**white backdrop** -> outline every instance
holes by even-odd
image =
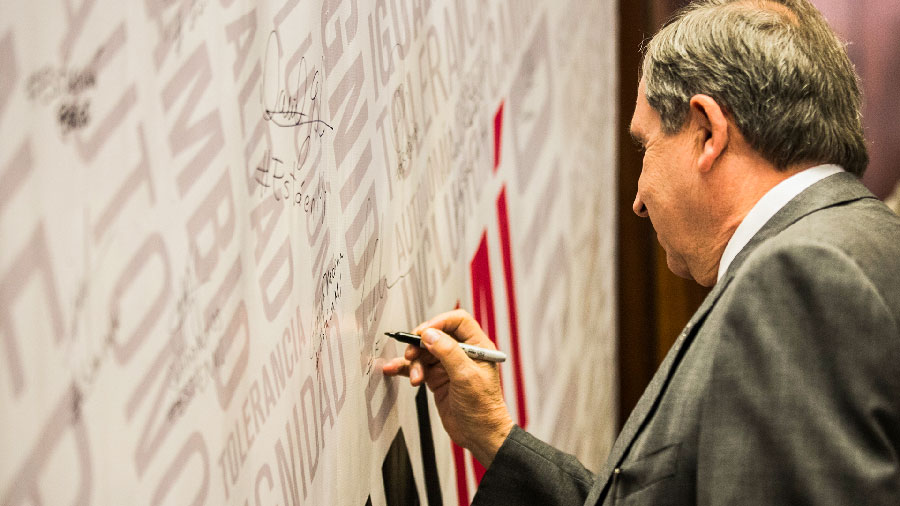
[[[482,470],[443,433],[429,394],[381,375],[379,362],[403,351],[381,333],[409,329],[427,317],[458,305],[470,310],[511,359],[501,367],[505,395],[517,423],[597,467],[612,444],[614,418],[614,224],[615,14],[613,1],[246,0],[36,1],[2,3],[0,22],[0,500],[2,506],[93,504],[324,505],[467,504]]]

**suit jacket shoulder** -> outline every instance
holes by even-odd
[[[710,347],[711,370],[699,409],[696,461],[697,502],[704,504],[852,504],[866,496],[866,504],[897,504],[900,497],[900,370],[900,332],[897,325],[898,307],[887,302],[883,289],[874,280],[882,273],[866,270],[849,245],[796,231],[760,245],[735,274],[729,293],[724,295],[709,322],[717,332]]]

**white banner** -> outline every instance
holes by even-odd
[[[597,468],[612,442],[615,416],[614,241],[615,8],[613,2],[358,0],[148,0],[5,1],[0,11],[0,481],[1,505],[331,505],[467,504],[483,470],[444,434],[429,393],[381,375],[379,362],[403,352],[383,331],[408,330],[429,316],[459,306],[469,309],[511,359],[501,367],[505,395],[516,422]]]

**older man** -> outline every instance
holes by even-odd
[[[455,342],[493,346],[470,315],[458,311],[441,315],[419,326],[427,351],[412,348],[383,367],[387,375],[408,375],[412,384],[428,383],[447,432],[488,468],[475,498],[475,504],[722,504],[899,505],[900,501],[900,220],[856,180],[868,163],[859,116],[860,98],[856,76],[842,45],[809,1],[709,0],[692,4],[652,39],[647,48],[630,132],[646,151],[633,211],[652,220],[672,271],[714,288],[675,343],[617,439],[606,464],[597,476],[588,472],[574,458],[551,448],[513,424],[502,400],[496,367],[468,359]]]

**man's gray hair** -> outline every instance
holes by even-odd
[[[648,103],[660,114],[664,133],[673,134],[682,129],[688,117],[690,98],[698,94],[708,95],[724,108],[751,146],[773,165],[782,170],[799,163],[834,163],[859,176],[865,171],[868,159],[861,121],[861,96],[858,78],[842,43],[819,12],[806,0],[702,0],[687,6],[646,45],[642,71]]]

